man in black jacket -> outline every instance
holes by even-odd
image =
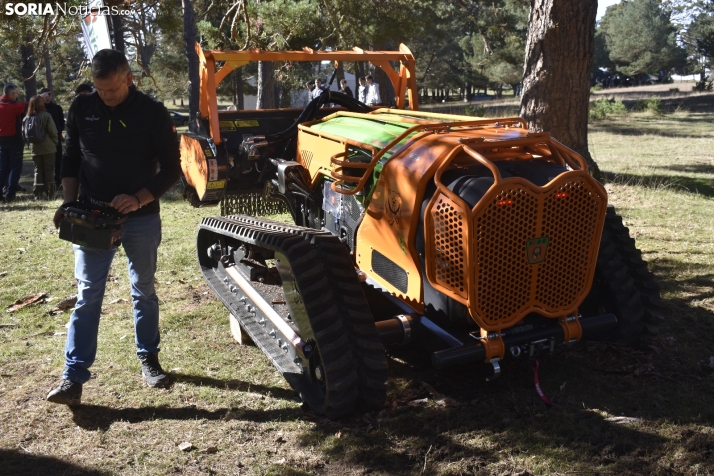
[[[65,204],[80,199],[99,207],[111,207],[128,216],[122,238],[129,268],[137,352],[146,382],[153,387],[166,387],[170,380],[158,362],[159,342],[159,308],[154,286],[158,247],[161,240],[161,224],[158,199],[177,181],[181,174],[178,138],[172,120],[165,107],[137,90],[127,61],[123,54],[114,50],[101,50],[93,58],[92,65],[95,93],[77,97],[70,108],[67,121],[66,149],[62,167],[62,184]],[[75,245],[75,275],[78,285],[78,300],[70,319],[65,350],[65,367],[62,383],[48,394],[47,401],[69,405],[80,404],[82,385],[90,379],[89,369],[95,358],[101,305],[114,252]],[[57,228],[64,212],[59,208],[52,219]]]
[[[62,150],[63,134],[65,127],[64,113],[62,107],[53,101],[53,94],[49,88],[41,88],[40,95],[44,98],[46,111],[51,115],[57,129],[59,141],[58,140],[55,159],[54,182],[53,182],[58,190],[61,183],[61,179],[60,175],[63,152]],[[53,194],[54,192],[48,186],[48,193]]]

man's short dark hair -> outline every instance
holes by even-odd
[[[18,89],[18,86],[12,83],[8,83],[4,85],[3,89],[3,93],[4,95],[8,95],[13,91]]]
[[[91,70],[93,78],[103,79],[111,77],[117,74],[124,77],[130,73],[130,68],[126,57],[119,51],[111,49],[104,49],[97,52],[92,59],[92,66]]]
[[[371,74],[369,75],[368,75],[364,78],[367,80],[373,80],[373,78]]]
[[[87,83],[83,83],[78,86],[75,91],[76,94],[80,94],[85,92],[89,93],[93,93],[93,89],[91,85]]]

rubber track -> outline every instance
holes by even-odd
[[[333,301],[324,291],[329,285],[321,258],[304,237],[275,228],[271,229],[262,228],[234,221],[227,217],[203,218],[201,227],[211,229],[215,234],[220,234],[283,253],[289,261],[305,304],[315,338],[317,348],[322,358],[326,377],[325,397],[322,401],[302,395],[314,411],[332,418],[336,418],[352,413],[355,409],[357,397],[356,383],[357,375],[354,366],[352,354],[349,349],[349,341],[342,322]]]
[[[609,233],[603,232],[598,256],[593,289],[598,300],[609,299],[610,308],[606,310],[615,313],[618,319],[617,332],[615,336],[606,336],[605,339],[623,344],[630,344],[636,342],[644,329],[643,317],[645,312],[640,294],[634,280],[630,274],[628,265],[622,258],[618,248],[618,243],[612,239]]]
[[[356,359],[359,379],[357,410],[365,412],[381,407],[385,400],[388,377],[388,366],[385,352],[374,323],[373,317],[356,274],[353,262],[345,245],[333,234],[295,225],[288,225],[268,220],[247,216],[237,215],[228,217],[242,223],[273,229],[280,229],[286,232],[306,236],[323,261],[325,273],[329,276],[329,281],[333,294],[341,303],[340,310],[343,322],[349,335],[352,352]]]
[[[318,341],[318,346],[325,362],[334,359],[333,352],[350,356],[355,376],[359,383],[348,385],[351,391],[356,391],[356,396],[349,394],[358,411],[368,411],[380,407],[385,400],[388,375],[386,355],[378,335],[365,296],[359,283],[348,251],[338,238],[330,233],[243,215],[233,215],[219,219],[253,231],[253,243],[283,252],[290,262],[314,330],[317,336],[317,328],[345,333],[346,339],[338,339],[326,349],[331,353],[327,355]],[[329,416],[340,416],[352,412],[344,408],[326,408],[323,413]],[[290,247],[282,246],[270,237],[277,235],[282,236],[282,241],[291,243]],[[336,321],[340,325],[334,328]]]
[[[664,304],[660,294],[660,288],[653,273],[648,268],[647,262],[643,260],[641,251],[637,249],[635,240],[631,237],[627,228],[613,206],[608,206],[604,230],[612,241],[616,242],[622,259],[626,262],[630,273],[640,294],[645,311],[644,316],[644,323],[648,332],[652,334],[657,334],[659,330],[658,326],[664,319]]]

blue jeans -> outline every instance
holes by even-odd
[[[100,314],[107,279],[115,252],[73,245],[75,256],[75,275],[78,285],[78,300],[70,319],[65,350],[66,363],[63,378],[83,383],[89,380],[91,374],[88,370],[95,360]],[[154,278],[157,262],[157,250],[161,240],[161,221],[159,213],[127,219],[125,225],[122,242],[127,258],[132,296],[136,347],[138,356],[159,352],[160,335],[159,330],[159,305],[154,286]]]
[[[14,198],[18,189],[18,185],[22,169],[23,150],[24,144],[21,142],[4,145],[0,145],[0,190],[7,185],[6,197],[11,199]]]

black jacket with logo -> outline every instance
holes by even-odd
[[[132,213],[132,216],[145,215],[159,212],[159,198],[180,178],[181,172],[178,136],[171,118],[164,105],[139,92],[133,84],[126,99],[112,111],[103,102],[96,92],[91,94],[78,96],[71,105],[68,115],[66,129],[66,146],[62,164],[61,177],[79,178],[81,186],[80,195],[110,203],[117,194],[134,194],[145,186],[156,199],[144,207]]]

